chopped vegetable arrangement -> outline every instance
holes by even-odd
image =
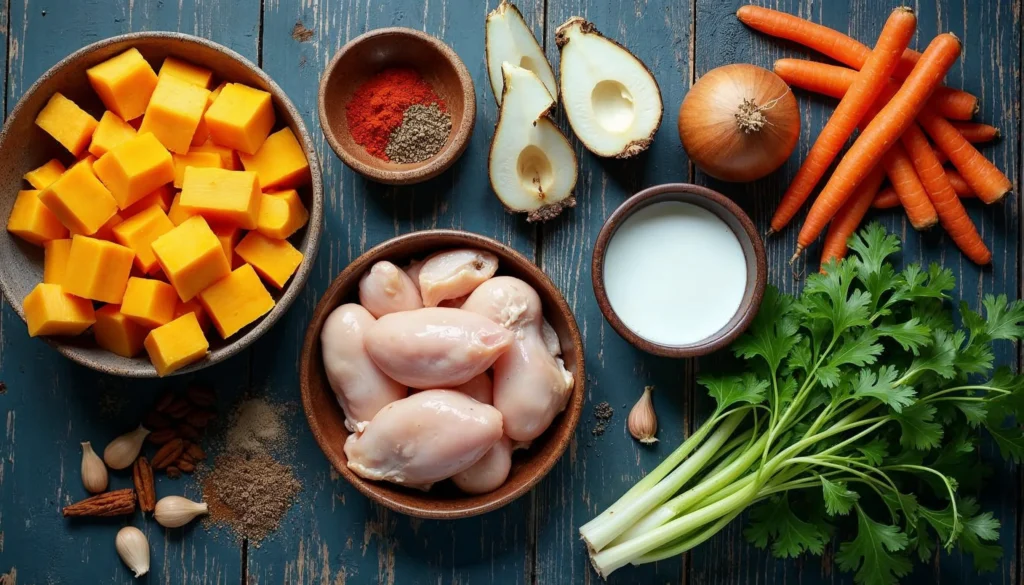
[[[850,239],[853,257],[827,264],[826,273],[810,275],[801,297],[793,298],[770,287],[751,329],[731,347],[741,362],[729,375],[706,375],[699,380],[718,404],[709,419],[655,469],[606,510],[579,530],[590,548],[594,566],[604,577],[626,564],[649,563],[679,555],[712,537],[750,508],[746,538],[781,558],[821,552],[836,533],[840,540],[835,557],[841,569],[854,572],[856,582],[871,585],[890,584],[910,572],[914,559],[928,560],[937,546],[970,553],[978,570],[993,569],[1002,551],[996,544],[999,522],[959,489],[984,475],[973,454],[983,428],[994,440],[1004,458],[1017,462],[1024,456],[1024,433],[1008,421],[1024,408],[1024,378],[1003,367],[993,371],[993,344],[1024,339],[1024,303],[987,295],[978,313],[962,302],[955,312],[947,301],[956,281],[948,269],[911,264],[899,272],[887,259],[900,250],[899,240],[875,223]]]

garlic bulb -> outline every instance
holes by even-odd
[[[104,463],[91,447],[91,442],[81,442],[82,451],[81,472],[81,477],[83,485],[88,492],[95,494],[103,492],[108,488],[108,476],[107,469]]]
[[[630,434],[641,443],[648,444],[659,441],[655,436],[657,431],[657,421],[651,397],[651,392],[654,387],[648,386],[630,412],[627,423]]]
[[[200,515],[208,513],[208,505],[204,502],[197,503],[180,496],[167,496],[157,501],[154,511],[154,519],[164,527],[173,528],[184,526]]]
[[[116,470],[124,469],[132,465],[142,449],[143,442],[150,431],[140,425],[137,429],[116,438],[107,445],[103,454],[103,459],[110,468]]]
[[[115,547],[120,557],[129,569],[133,571],[135,577],[140,577],[148,572],[150,568],[150,553],[148,539],[142,531],[132,526],[125,526],[116,534]]]

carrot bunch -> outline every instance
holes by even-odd
[[[988,204],[999,202],[1013,187],[1008,178],[973,146],[1000,137],[996,127],[969,121],[978,110],[978,99],[969,93],[941,85],[944,77],[961,52],[960,40],[948,32],[935,37],[922,54],[907,48],[916,30],[916,17],[909,8],[897,7],[888,18],[873,50],[839,31],[782,12],[750,5],[741,7],[736,14],[743,23],[766,34],[800,43],[841,63],[847,67],[796,59],[776,60],[775,73],[792,86],[840,99],[834,113],[819,135],[783,197],[771,221],[771,233],[780,231],[794,218],[834,162],[839,161],[810,208],[799,234],[794,260],[828,228],[821,262],[845,256],[846,242],[871,208],[903,207],[913,227],[923,230],[940,223],[964,254],[981,265],[990,262],[991,255],[959,199],[973,196]],[[860,133],[844,155],[839,153],[856,128]],[[955,169],[942,167],[948,159]]]

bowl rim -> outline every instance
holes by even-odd
[[[593,289],[600,309],[605,318],[617,333],[631,344],[648,353],[670,358],[689,358],[707,355],[728,345],[747,329],[759,310],[767,280],[767,263],[764,245],[753,221],[737,204],[724,195],[706,187],[688,183],[667,183],[646,188],[627,199],[616,208],[604,223],[595,242],[592,259],[591,273]],[[604,283],[604,262],[608,244],[622,223],[636,212],[651,204],[656,203],[654,199],[681,193],[695,195],[715,205],[705,207],[714,213],[720,209],[735,217],[743,229],[741,234],[731,230],[739,237],[745,237],[751,243],[754,258],[745,258],[748,274],[752,266],[755,271],[752,295],[748,301],[743,302],[737,311],[741,318],[730,327],[724,327],[710,336],[693,343],[675,346],[654,342],[642,337],[626,325],[619,317],[611,305]]]
[[[490,512],[505,506],[533,489],[551,470],[560,459],[574,438],[584,405],[586,376],[584,347],[576,318],[560,290],[542,269],[531,260],[511,247],[493,238],[462,230],[448,229],[428,229],[400,235],[381,242],[352,260],[323,293],[314,310],[304,338],[299,367],[301,401],[311,433],[327,460],[353,487],[367,498],[396,512],[419,518],[449,520],[466,518]],[[314,329],[314,325],[340,304],[327,302],[349,281],[382,250],[398,244],[418,239],[428,235],[454,238],[469,246],[482,244],[536,268],[533,274],[553,292],[555,306],[550,308],[566,316],[569,332],[569,342],[578,356],[572,393],[560,417],[566,417],[562,424],[566,425],[565,436],[555,444],[553,449],[534,454],[543,459],[532,476],[506,495],[476,506],[457,509],[436,509],[409,505],[382,494],[376,488],[378,482],[364,479],[358,476],[329,451],[328,446],[334,446],[325,436],[314,410],[313,391],[308,373],[312,368],[315,355],[319,354],[320,331]]]
[[[79,59],[96,50],[112,45],[144,39],[159,39],[196,44],[222,53],[249,69],[269,87],[272,95],[295,123],[298,130],[298,137],[307,153],[311,177],[311,203],[306,228],[309,245],[303,250],[304,258],[272,310],[241,337],[210,353],[203,359],[173,372],[169,376],[191,373],[221,362],[241,352],[270,329],[284,314],[302,291],[315,263],[323,228],[323,184],[318,154],[300,113],[282,88],[262,69],[242,55],[225,46],[201,37],[174,31],[140,31],[109,37],[84,46],[61,59],[37,78],[21,96],[0,130],[0,144],[6,139],[13,121],[22,115],[27,102],[49,79],[66,69],[74,67]],[[81,355],[77,347],[64,342],[62,337],[41,336],[43,340],[71,361],[100,372],[130,378],[155,378],[159,375],[152,366],[140,369],[134,366],[106,366]],[[13,290],[5,271],[0,271],[0,289],[8,303],[23,321],[27,323],[21,299],[14,299]]]
[[[467,148],[476,120],[476,95],[473,79],[464,62],[452,48],[438,38],[421,31],[404,27],[383,27],[366,32],[349,41],[335,53],[321,75],[318,90],[318,113],[321,130],[332,150],[347,166],[363,176],[380,183],[394,185],[411,185],[434,178],[452,166]],[[459,129],[446,148],[434,156],[403,170],[390,170],[368,165],[350,155],[332,131],[327,112],[327,86],[342,58],[357,46],[369,40],[383,36],[410,37],[427,43],[440,53],[454,68],[459,79],[465,105]],[[345,107],[341,103],[334,107]]]

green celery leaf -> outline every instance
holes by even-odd
[[[974,559],[974,566],[977,571],[991,571],[996,569],[1003,552],[1001,546],[991,543],[999,538],[1000,522],[994,518],[991,512],[978,513],[978,504],[973,498],[965,498],[960,504],[961,512],[963,516],[962,529],[959,541],[962,549],[972,555]]]
[[[895,323],[881,323],[874,326],[875,333],[880,337],[886,337],[892,339],[905,350],[917,355],[919,349],[931,341],[931,331],[929,327],[920,323],[918,319],[913,318]]]
[[[935,406],[924,403],[916,403],[893,415],[901,427],[902,433],[900,439],[901,444],[919,450],[927,450],[939,446],[943,433],[943,427],[934,420],[936,412]]]
[[[995,441],[1003,458],[1011,461],[1017,463],[1024,461],[1024,432],[1016,426],[1008,426],[1004,424],[1005,419],[1001,417],[996,417],[990,414],[990,418],[986,421],[985,426],[989,433]],[[994,420],[994,418],[999,418],[999,420]]]
[[[959,533],[962,529],[962,523],[957,523],[953,513],[952,505],[951,504],[940,510],[936,510],[925,506],[920,506],[918,510],[918,517],[924,519],[936,532],[941,542],[945,543],[949,541],[955,529]]]
[[[849,490],[845,482],[834,482],[821,475],[820,479],[822,484],[824,501],[826,506],[826,510],[829,515],[847,515],[859,498],[859,496],[856,492]]]
[[[871,398],[876,399],[890,407],[894,411],[898,413],[908,406],[914,403],[915,393],[913,388],[906,386],[894,386],[894,382],[899,378],[899,374],[893,366],[882,366],[877,373],[867,369],[861,369],[852,389],[852,396],[858,399]]]
[[[806,374],[812,370],[813,366],[813,359],[810,339],[806,337],[802,337],[798,343],[793,347],[787,361],[788,373],[799,370]]]
[[[790,296],[782,294],[775,287],[769,286],[765,291],[759,311],[747,332],[733,343],[733,352],[738,357],[746,359],[761,357],[766,361],[772,374],[776,373],[780,365],[800,339],[798,323],[793,314],[794,299]]]
[[[750,516],[750,526],[743,532],[747,539],[759,548],[765,548],[771,541],[773,555],[782,558],[794,558],[807,551],[820,555],[829,536],[821,526],[803,520],[795,515],[790,506],[787,494],[752,509]]]
[[[874,466],[880,466],[885,458],[888,456],[888,443],[884,439],[874,438],[868,443],[857,447],[857,450],[864,456],[867,463]]]
[[[906,555],[901,553],[908,546],[908,538],[897,526],[881,524],[874,521],[862,510],[858,506],[858,529],[856,538],[852,541],[843,543],[835,557],[841,569],[848,571],[855,571],[855,581],[863,585],[894,585],[898,583],[899,578],[909,573],[912,565]]]
[[[954,365],[959,350],[963,344],[965,337],[962,331],[951,332],[943,330],[933,330],[932,334],[933,340],[932,344],[922,347],[917,357],[912,361],[908,371],[917,373],[926,371],[930,371],[945,379],[952,379],[956,373]]]
[[[985,310],[986,331],[990,339],[1007,340],[1020,340],[1024,335],[1024,302],[1016,301],[1009,303],[1006,295],[1002,294],[997,297],[990,294],[985,296],[982,302]]]
[[[936,263],[932,263],[927,272],[923,271],[919,265],[913,264],[906,266],[900,275],[901,283],[890,299],[889,304],[908,301],[913,301],[917,304],[926,299],[948,299],[948,294],[955,286],[955,278],[951,270],[942,267]]]
[[[875,221],[865,228],[851,236],[849,242],[849,248],[857,254],[857,262],[862,265],[867,272],[878,272],[885,264],[886,259],[893,254],[899,252],[901,248],[899,238],[893,234],[889,234],[885,228]]]
[[[742,403],[758,404],[765,399],[765,394],[770,385],[767,381],[758,379],[754,374],[748,372],[740,376],[702,376],[698,378],[698,383],[706,388],[717,404],[717,413],[735,404]]]
[[[826,274],[813,274],[809,276],[801,299],[804,309],[810,318],[828,321],[831,325],[834,339],[852,327],[866,326],[869,324],[871,298],[869,292],[855,288],[851,293],[851,286],[854,280],[855,266],[849,262],[841,262],[837,269]]]

